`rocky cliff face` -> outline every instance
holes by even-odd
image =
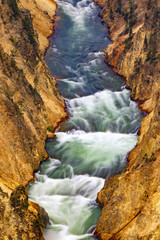
[[[38,206],[28,202],[27,195],[23,186],[33,179],[33,172],[38,169],[39,163],[47,157],[44,147],[47,134],[47,129],[51,130],[55,129],[59,122],[67,116],[64,110],[64,103],[59,94],[56,87],[56,82],[45,63],[43,59],[44,52],[49,43],[47,37],[52,33],[53,27],[53,21],[56,5],[52,0],[0,0],[0,11],[1,15],[0,22],[0,115],[0,214],[0,239],[42,239],[41,222]]]
[[[97,234],[99,238],[103,240],[112,239],[146,239],[152,239],[156,240],[160,239],[160,176],[159,172],[160,166],[160,82],[159,74],[160,70],[160,11],[160,1],[156,0],[132,0],[128,1],[122,0],[94,0],[102,7],[101,16],[103,21],[108,24],[110,36],[112,42],[105,51],[105,60],[112,66],[114,71],[125,77],[126,81],[126,86],[131,89],[131,97],[137,101],[142,109],[149,114],[142,120],[140,132],[137,145],[133,151],[131,151],[128,157],[128,164],[126,170],[121,175],[112,177],[106,180],[104,188],[98,195],[98,202],[103,205],[102,213],[97,226]]]

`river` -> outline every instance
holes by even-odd
[[[102,24],[98,14],[100,10],[91,0],[57,0],[58,6],[58,14],[55,29],[55,33],[51,38],[51,44],[46,54],[46,62],[55,77],[58,81],[58,88],[66,103],[67,110],[70,116],[68,120],[60,126],[56,134],[56,139],[46,141],[46,149],[50,157],[49,159],[40,165],[40,171],[35,174],[35,182],[30,184],[29,193],[30,199],[36,202],[45,208],[49,215],[50,219],[50,223],[44,232],[45,240],[94,240],[93,231],[101,212],[101,207],[96,204],[97,193],[103,188],[104,183],[104,179],[112,174],[117,174],[125,167],[127,153],[134,148],[137,141],[137,129],[139,129],[142,115],[136,103],[130,100],[130,91],[125,88],[123,80],[112,71],[104,62],[104,54],[103,50],[107,45],[111,43],[108,37],[107,27]]]

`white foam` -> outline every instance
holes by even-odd
[[[57,224],[61,226],[63,225],[66,226],[65,231],[66,229],[65,236],[67,237],[66,235],[70,233],[70,234],[74,234],[79,235],[85,233],[84,228],[85,228],[85,224],[87,221],[90,216],[91,218],[92,212],[92,208],[90,204],[90,200],[79,195],[80,196],[66,196],[54,195],[50,196],[46,195],[38,197],[33,197],[32,195],[32,199],[45,208],[45,209],[49,215],[50,219],[52,222],[52,224]],[[60,234],[64,235],[63,230]]]
[[[77,235],[70,234],[66,231],[68,231],[68,227],[63,225],[62,224],[61,229],[59,225],[57,226],[58,225],[53,225],[47,228],[49,229],[45,230],[44,231],[44,236],[46,240],[77,240],[86,238],[92,235],[90,234],[86,234],[77,236]]]
[[[99,171],[98,169],[103,167],[108,168],[113,168],[118,165],[117,170],[124,164],[125,156],[135,145],[137,140],[137,136],[133,134],[124,134],[108,132],[97,132],[87,133],[83,131],[71,131],[70,133],[66,133],[62,132],[56,133],[57,137],[58,144],[55,146],[54,150],[59,157],[63,163],[73,165],[77,173],[86,171],[94,173],[94,172]]]
[[[96,198],[97,192],[103,187],[104,181],[102,178],[95,177],[91,177],[87,175],[81,175],[73,176],[70,180],[69,178],[61,179],[52,179],[46,176],[47,175],[42,175],[36,174],[36,177],[38,181],[35,182],[30,189],[30,192],[32,192],[32,196],[36,196],[36,197],[58,195],[65,196],[73,196],[80,195],[91,200],[95,200]]]
[[[85,27],[86,21],[86,19],[93,14],[93,12],[96,8],[95,9],[95,4],[90,0],[83,0],[77,3],[76,6],[71,5],[74,3],[71,1],[65,1],[67,2],[59,1],[57,0],[58,5],[64,10],[65,14],[67,14],[72,20],[74,24],[74,34],[77,30],[78,32],[82,31],[85,31],[86,29],[86,25]]]
[[[130,92],[125,89],[123,91],[117,92],[112,92],[108,90],[103,90],[105,91],[98,92],[93,95],[73,99],[68,101],[67,105],[71,117],[69,121],[74,125],[81,126],[81,129],[84,129],[86,131],[106,131],[110,129],[115,132],[127,132],[129,128],[132,129],[136,122],[140,121],[140,117],[139,110],[137,104],[129,99]]]
[[[120,134],[121,129],[127,121],[128,116],[135,125],[136,118],[136,108],[134,103],[129,100],[129,91],[125,90],[122,92],[113,92],[106,90],[97,93],[93,95],[80,98],[78,95],[87,94],[95,92],[94,79],[96,86],[98,80],[104,79],[113,82],[105,67],[101,67],[103,52],[97,52],[87,53],[91,50],[97,49],[93,43],[96,36],[94,26],[91,21],[95,16],[97,12],[96,7],[92,0],[85,0],[77,1],[77,5],[74,0],[56,0],[61,9],[68,16],[71,23],[67,30],[67,36],[70,41],[62,51],[62,54],[54,44],[51,52],[55,52],[55,58],[51,56],[51,61],[58,59],[53,68],[59,69],[65,79],[62,80],[63,90],[67,92],[69,97],[77,95],[77,99],[67,100],[71,117],[69,124],[72,123],[71,131],[56,133],[57,137],[57,145],[55,141],[53,151],[57,159],[52,159],[41,165],[41,172],[36,173],[36,181],[31,187],[29,192],[31,198],[45,208],[48,213],[52,223],[44,233],[46,240],[76,240],[86,238],[91,236],[91,234],[87,234],[96,223],[98,218],[100,209],[95,205],[95,201],[97,194],[104,184],[104,179],[94,176],[101,176],[111,169],[115,168],[119,169],[124,162],[126,154],[135,146],[137,140],[137,136],[133,134]],[[100,40],[97,35],[97,44],[102,46],[105,41],[104,39]],[[85,60],[78,64],[76,63],[84,56]],[[111,129],[113,121],[117,127],[115,129]],[[76,56],[72,58],[71,54],[76,52]],[[89,177],[86,173],[94,175]],[[71,78],[67,78],[71,72]],[[84,131],[95,131],[88,133]],[[101,89],[99,86],[95,89]],[[109,125],[110,131],[107,130]],[[95,218],[97,220],[91,221]]]

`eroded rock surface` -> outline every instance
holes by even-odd
[[[98,200],[103,206],[102,214],[97,226],[97,234],[99,238],[103,240],[112,239],[146,239],[152,239],[156,240],[160,239],[160,181],[159,177],[160,161],[160,91],[159,93],[160,81],[159,75],[160,69],[160,48],[159,44],[160,28],[160,1],[154,0],[144,0],[140,1],[134,0],[129,1],[121,0],[94,0],[102,7],[101,16],[103,21],[108,24],[110,36],[112,42],[105,51],[106,55],[106,61],[113,67],[114,71],[125,77],[127,87],[131,88],[131,97],[138,102],[142,110],[146,111],[148,114],[142,121],[140,132],[137,145],[134,150],[129,153],[128,162],[125,172],[118,176],[111,177],[106,180],[104,188],[98,195]]]
[[[64,109],[64,103],[56,87],[56,81],[51,74],[43,59],[44,52],[49,43],[47,37],[52,33],[53,27],[53,22],[56,6],[55,2],[48,0],[31,0],[6,0],[0,2],[0,10],[1,14],[0,23],[0,127],[0,184],[1,188],[0,193],[0,239],[39,239],[43,238],[41,229],[38,218],[39,215],[37,206],[28,202],[27,195],[23,191],[18,195],[14,194],[19,185],[25,186],[29,181],[33,179],[33,172],[38,169],[39,164],[47,157],[44,147],[47,134],[47,129],[54,130],[57,126],[66,116]],[[25,206],[21,204],[25,200]]]

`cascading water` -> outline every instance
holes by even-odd
[[[46,148],[49,154],[50,158],[40,166],[40,171],[35,174],[36,180],[30,187],[29,192],[31,200],[35,201],[45,208],[49,215],[50,219],[50,224],[44,232],[46,240],[89,240],[94,238],[92,234],[94,227],[97,222],[100,215],[101,208],[95,202],[98,191],[103,187],[104,179],[110,175],[118,173],[125,165],[126,154],[135,146],[137,140],[136,131],[139,127],[142,116],[136,104],[129,99],[130,92],[124,88],[122,79],[113,73],[109,67],[104,62],[103,50],[111,41],[106,37],[107,33],[106,27],[102,23],[98,16],[99,8],[90,0],[56,0],[59,6],[58,11],[59,16],[56,25],[56,31],[54,35],[51,39],[51,45],[46,54],[46,61],[53,74],[58,79],[58,86],[61,93],[66,102],[68,112],[71,117],[60,128],[56,135],[56,140],[48,140],[46,143]]]

